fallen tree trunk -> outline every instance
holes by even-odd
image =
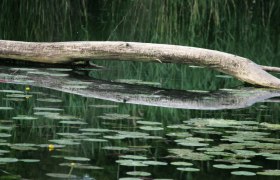
[[[264,69],[270,69],[267,67],[258,65],[248,59],[238,56],[218,51],[192,47],[172,45],[147,43],[129,42],[91,41],[93,42],[57,42],[47,43],[25,42],[0,40],[0,58],[8,58],[29,61],[48,63],[64,63],[77,61],[83,59],[122,60],[139,61],[152,62],[189,64],[203,66],[215,69],[219,71],[233,76],[240,80],[251,84],[280,89],[280,80],[266,72]]]

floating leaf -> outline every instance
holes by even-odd
[[[101,149],[109,150],[118,151],[127,151],[130,149],[126,147],[112,146],[105,146]]]
[[[138,176],[151,176],[151,173],[147,172],[139,171],[134,171],[130,172],[126,172],[127,175]]]
[[[41,107],[34,107],[36,108],[32,108],[36,111],[62,111],[64,110],[59,108],[55,108]]]
[[[153,121],[136,121],[137,124],[147,125],[151,125],[149,126],[154,125],[162,125],[162,123]]]
[[[232,171],[231,174],[234,175],[248,176],[255,176],[256,174],[257,173],[246,171]]]
[[[9,107],[0,107],[0,110],[13,110],[15,108]]]
[[[278,169],[274,169],[276,170],[265,170],[262,172],[257,172],[258,175],[275,176],[280,176],[280,170]]]
[[[141,167],[147,166],[149,165],[145,164],[141,161],[127,160],[118,160],[115,162],[123,166],[134,166],[132,167],[136,166]]]
[[[143,130],[152,131],[156,131],[163,130],[165,129],[161,127],[149,126],[140,126],[139,128]]]
[[[6,93],[19,94],[24,94],[24,92],[23,91],[15,90],[0,90],[0,92]]]
[[[76,157],[66,156],[68,157],[64,157],[64,159],[74,161],[90,161],[90,159],[89,158],[81,157]]]
[[[119,135],[124,137],[127,138],[142,138],[146,136],[149,136],[149,134],[140,132],[136,132],[124,131],[117,131]]]
[[[21,159],[18,161],[26,162],[27,163],[31,163],[40,162],[40,160],[38,159]]]
[[[181,168],[177,168],[177,170],[189,172],[196,172],[201,171],[199,169],[195,168],[187,168],[179,167]]]
[[[144,156],[134,155],[122,155],[118,157],[128,159],[141,160],[145,160],[148,158]]]
[[[104,139],[90,138],[81,139],[84,141],[93,142],[106,142],[109,140]]]
[[[35,150],[33,151],[37,150],[37,148],[29,146],[23,146],[25,145],[21,146],[20,144],[18,145],[10,145],[10,148],[15,150],[24,151],[30,151]]]
[[[272,155],[268,155],[266,159],[269,160],[273,160],[280,161],[280,154],[270,154]]]
[[[63,120],[65,121],[59,121],[59,123],[63,124],[76,125],[83,125],[88,124],[86,122],[78,121],[69,121]]]
[[[63,100],[52,98],[38,98],[37,101],[44,102],[57,103],[63,102],[61,101]]]
[[[196,119],[191,119],[187,121],[185,121],[183,122],[189,125],[197,126],[201,127],[205,126],[214,127],[218,127],[222,128],[233,127],[241,124],[241,123],[235,120],[225,119],[220,119],[208,118],[204,119],[200,118],[194,118]]]
[[[11,136],[11,134],[4,133],[0,133],[0,138],[12,137]]]
[[[81,143],[77,142],[72,141],[74,140],[68,139],[52,139],[54,140],[49,140],[49,141],[57,144],[66,145],[78,145]]]
[[[112,113],[108,113],[102,116],[97,116],[100,118],[104,120],[117,120],[126,119],[130,117],[130,115],[128,114],[120,114]]]
[[[127,177],[122,177],[124,178],[120,178],[117,180],[143,180],[141,178]]]
[[[119,140],[124,139],[127,137],[116,135],[114,136],[103,136],[104,138],[108,139]]]
[[[172,165],[179,166],[193,166],[193,164],[188,162],[185,162],[179,161],[177,162],[173,162],[169,163]]]
[[[14,120],[36,120],[39,118],[36,117],[24,115],[18,115],[18,116],[11,118]]]
[[[57,173],[47,173],[46,175],[50,177],[56,178],[69,179],[76,179],[76,176],[74,175],[69,174]]]
[[[72,71],[72,69],[68,68],[47,68],[47,70],[54,71]]]
[[[10,126],[0,125],[0,130],[8,130],[8,131],[13,129],[14,127],[15,126]]]
[[[17,158],[13,158],[3,157],[4,158],[0,158],[0,163],[13,163],[18,161],[18,159]]]
[[[32,97],[32,95],[22,94],[7,94],[6,97],[13,98],[26,98],[27,99]]]
[[[186,132],[175,132],[166,134],[168,136],[177,137],[184,138],[194,136],[190,133]]]
[[[275,130],[280,130],[280,124],[273,124],[265,122],[261,123],[260,124],[260,125],[268,129]]]
[[[88,164],[74,163],[74,166],[73,163],[62,163],[58,165],[62,166],[73,167],[76,169],[81,169],[100,170],[104,168],[97,166],[93,166]]]
[[[240,167],[236,165],[232,165],[220,164],[214,164],[213,167],[221,169],[236,169]]]
[[[50,73],[49,76],[60,77],[65,77],[69,76],[69,74],[63,73]]]
[[[253,169],[262,168],[262,166],[247,164],[234,164],[240,168],[244,168]]]
[[[85,129],[80,129],[80,131],[89,132],[102,132],[100,133],[105,132],[110,132],[113,130],[98,128],[83,128]]]
[[[141,163],[148,165],[166,165],[169,163],[158,161],[144,161]]]
[[[211,160],[213,157],[214,156],[207,155],[203,153],[201,153],[193,152],[192,150],[188,149],[169,149],[168,151],[171,153],[176,155],[176,157],[184,159],[192,160],[205,161]]]
[[[89,107],[100,108],[110,108],[108,109],[113,108],[118,108],[118,105],[89,105]]]

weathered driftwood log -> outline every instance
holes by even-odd
[[[112,82],[108,81],[79,77],[79,78],[68,76],[57,76],[53,78],[54,71],[46,69],[34,69],[30,71],[26,68],[21,69],[19,68],[14,68],[4,67],[0,69],[1,78],[2,76],[1,82],[8,83],[29,85],[46,88],[63,92],[79,95],[85,97],[100,99],[124,103],[161,107],[185,109],[211,110],[232,109],[245,108],[259,102],[270,101],[270,102],[275,101],[278,103],[277,99],[272,99],[280,96],[280,91],[275,89],[257,88],[245,88],[229,90],[220,90],[212,92],[200,92],[177,90],[171,90],[160,88]],[[87,87],[83,88],[74,87],[75,85],[80,83]]]
[[[64,63],[71,62],[83,59],[95,59],[118,60],[142,61],[149,62],[176,63],[198,65],[212,68],[235,77],[240,80],[249,83],[266,87],[276,88],[280,88],[280,80],[266,72],[264,69],[273,70],[276,69],[261,66],[256,64],[250,60],[242,57],[218,51],[192,47],[172,45],[146,43],[130,42],[100,42],[96,41],[88,42],[58,42],[46,43],[24,42],[0,40],[0,58],[9,58],[21,60],[48,63]]]

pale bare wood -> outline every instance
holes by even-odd
[[[97,41],[71,42],[57,42],[45,43],[12,41],[0,40],[0,58],[8,58],[29,61],[48,63],[65,63],[72,62],[83,59],[88,59],[119,60],[141,61],[148,62],[173,63],[189,64],[203,66],[215,69],[219,71],[233,76],[242,81],[256,85],[273,88],[280,88],[280,80],[263,70],[266,68],[256,64],[252,61],[246,58],[223,52],[213,50],[184,46],[146,43],[132,42]]]

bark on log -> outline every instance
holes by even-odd
[[[129,42],[96,41],[88,42],[57,42],[47,43],[25,42],[0,40],[0,58],[9,58],[21,60],[48,63],[63,63],[72,62],[83,59],[122,60],[139,61],[152,62],[189,64],[203,66],[215,69],[219,71],[233,76],[240,80],[251,84],[280,89],[280,80],[263,70],[268,68],[256,64],[249,59],[223,52],[193,47],[172,45],[147,43]]]

